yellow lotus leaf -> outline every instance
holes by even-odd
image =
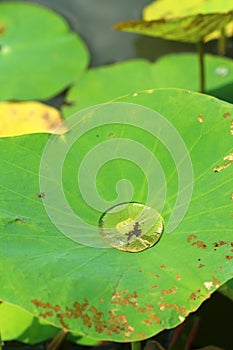
[[[177,1],[175,5],[173,0],[157,0],[143,8],[143,19],[146,21],[151,21],[160,19],[169,20],[179,18],[183,18],[191,15],[206,14],[220,14],[227,13],[233,9],[233,5],[232,0],[218,1],[220,0],[190,0],[185,2],[183,1]],[[202,39],[205,43],[211,40],[220,38],[222,31],[216,30],[206,36]],[[226,24],[224,31],[225,36],[230,37],[233,35],[233,21],[229,22],[231,23]]]
[[[63,124],[63,120],[59,111],[54,108],[39,102],[0,102],[0,137],[4,137],[15,136],[34,133],[47,133],[62,134],[67,130]]]

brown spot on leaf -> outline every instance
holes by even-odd
[[[136,336],[138,339],[146,339],[148,337],[147,334],[143,333],[137,333]]]
[[[161,269],[165,269],[166,267],[165,263],[164,265],[163,263],[160,267]]]
[[[4,23],[0,22],[0,35],[4,33],[5,33],[6,28]]]
[[[150,327],[151,325],[152,327],[152,322],[153,321],[149,320],[146,319],[142,321],[142,323]]]
[[[232,115],[228,112],[227,112],[223,114],[224,119],[225,118],[228,118]]]
[[[198,265],[198,268],[203,268],[205,265],[201,263]]]
[[[194,293],[190,293],[192,294],[190,295],[188,300],[192,300],[195,301],[197,299],[196,294],[197,293],[192,292]]]
[[[227,254],[226,259],[229,260],[233,259],[233,256],[229,255],[228,256]]]
[[[149,273],[157,277],[158,278],[160,278],[160,275],[154,272],[151,272]]]
[[[201,240],[197,240],[197,241],[192,243],[192,244],[190,245],[195,246],[196,244],[197,248],[206,249],[207,248],[206,244],[202,241]]]
[[[212,243],[214,247],[217,247],[218,248],[222,246],[227,245],[230,247],[232,247],[233,246],[233,242],[228,241],[224,241],[220,240],[222,241],[214,242]]]
[[[38,194],[38,198],[44,198],[45,197],[45,193],[43,192]]]
[[[154,284],[156,285],[152,285],[150,289],[153,289],[158,287],[158,285]]]
[[[54,315],[53,311],[46,311],[48,312],[41,313],[39,316],[43,318],[52,317]]]
[[[199,238],[194,234],[190,234],[187,238],[187,242],[190,243],[191,240]]]
[[[176,313],[181,314],[186,314],[184,315],[188,314],[187,309],[183,306],[179,306],[176,304],[162,302],[159,304],[159,308],[162,312],[163,311],[167,308],[170,309],[174,309]]]
[[[181,277],[179,273],[177,273],[176,278],[177,281],[180,281],[181,279]]]
[[[217,278],[213,276],[212,279],[213,285],[218,286],[216,287],[220,287],[221,283]]]
[[[176,294],[178,289],[176,286],[173,286],[173,287],[169,289],[165,289],[161,291],[161,292],[163,296],[172,294]]]
[[[227,162],[222,165],[217,166],[212,170],[215,172],[219,172],[223,170],[224,169],[228,168],[233,162],[231,161],[229,161]]]
[[[137,311],[140,312],[145,312],[150,311],[155,307],[152,305],[147,305],[143,308],[138,308]]]
[[[199,114],[198,119],[197,117],[198,122],[203,123],[204,121],[204,119],[203,114]]]
[[[152,311],[148,311],[147,314],[148,317],[151,322],[152,320],[152,324],[160,324],[160,317],[157,315]]]
[[[138,294],[135,290],[133,294],[131,294],[126,290],[122,290],[124,291],[114,293],[113,297],[112,295],[112,300],[115,300],[110,303],[114,304],[118,304],[124,306],[129,306],[127,305],[133,306],[137,306],[138,304],[137,300]]]

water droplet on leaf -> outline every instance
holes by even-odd
[[[215,70],[215,74],[220,76],[224,76],[223,77],[227,75],[228,73],[228,68],[221,66],[219,68],[218,66]]]
[[[160,214],[154,209],[139,203],[123,203],[115,206],[109,209],[100,217],[99,224],[99,231],[105,241],[111,246],[117,249],[129,252],[139,252],[151,247],[159,241],[163,231],[163,220]]]

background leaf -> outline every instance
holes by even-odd
[[[21,2],[0,2],[0,21],[1,25],[0,42],[1,47],[0,54],[0,69],[1,73],[0,80],[1,89],[0,98],[2,100],[15,99],[19,100],[32,99],[47,99],[60,92],[70,85],[74,80],[79,78],[88,64],[88,53],[81,39],[76,35],[70,32],[67,24],[62,17],[47,8],[37,5]]]
[[[109,139],[109,132],[127,138],[133,137],[153,152],[161,161],[167,182],[167,199],[163,215],[165,222],[165,232],[157,245],[140,253],[125,253],[112,248],[100,249],[83,246],[69,239],[56,229],[47,216],[39,192],[39,166],[44,146],[48,139],[48,135],[31,135],[1,139],[1,161],[2,165],[0,194],[1,198],[0,265],[1,300],[20,305],[31,313],[59,327],[64,327],[98,339],[112,339],[118,341],[128,341],[144,339],[164,329],[173,327],[180,323],[220,286],[232,277],[231,247],[232,231],[232,165],[215,172],[215,168],[225,163],[224,159],[232,150],[231,126],[233,111],[233,106],[208,96],[176,89],[162,89],[138,93],[118,100],[143,105],[158,111],[177,129],[190,152],[194,173],[194,192],[188,212],[180,225],[170,234],[166,234],[166,224],[176,200],[177,188],[176,168],[163,145],[148,134],[134,128],[122,128],[117,124],[94,130],[90,130],[78,146],[80,153],[75,152],[68,157],[64,170],[64,188],[72,208],[89,217],[89,212],[85,213],[86,208],[74,187],[77,168],[81,156],[98,144]],[[104,175],[96,181],[105,197],[113,194],[109,192],[109,185],[115,185],[115,175],[119,166],[118,161],[113,171],[108,172],[108,183]],[[136,199],[142,202],[141,177],[134,175],[132,179],[136,186]],[[121,170],[133,175],[130,163],[125,169],[121,163]],[[94,213],[89,220],[96,220],[98,213]],[[88,122],[89,117],[81,122]]]
[[[0,102],[0,137],[5,137],[21,135],[26,134],[43,132],[54,133],[58,132],[59,133],[66,132],[65,127],[58,131],[55,130],[63,121],[59,111],[54,108],[44,104],[37,102]]]
[[[0,315],[1,333],[1,337],[2,341],[16,340],[25,343],[35,344],[55,337],[59,333],[59,328],[53,326],[41,318],[37,318],[28,312],[15,305],[10,304],[5,302],[0,302]],[[67,338],[72,341],[80,344],[92,346],[97,345],[98,341],[76,334],[68,334]]]
[[[130,32],[148,35],[150,36],[159,37],[170,40],[173,40],[190,43],[197,43],[203,41],[206,36],[210,34],[216,30],[222,30],[228,23],[232,21],[233,15],[233,11],[226,13],[221,13],[199,14],[176,18],[168,19],[161,18],[149,21],[141,20],[122,22],[116,24],[115,29]]]
[[[158,88],[181,88],[198,91],[199,87],[198,72],[199,71],[197,55],[184,53],[185,54],[173,54],[164,56],[155,62],[151,63],[145,60],[133,60],[101,67],[89,69],[85,75],[71,88],[67,95],[66,100],[72,106],[64,106],[63,111],[67,116],[83,108],[100,103],[106,102],[117,97],[125,95],[129,93],[133,94],[138,90]],[[232,90],[233,80],[233,60],[222,57],[210,55],[206,55],[205,60],[207,87],[207,92],[227,101],[233,102]]]
[[[157,0],[145,7],[143,11],[143,20],[150,21],[155,19],[164,18],[169,19],[177,17],[183,17],[191,15],[199,14],[220,13],[228,12],[233,9],[231,0],[227,0],[223,2],[219,2],[218,0],[210,0],[206,1],[200,0],[192,0],[188,2],[181,2],[177,1],[174,7],[174,1],[168,0]],[[233,34],[233,22],[229,22],[224,29],[224,35],[231,37]],[[214,32],[206,36],[204,40],[206,42],[213,39],[219,38],[221,35],[221,31],[214,31]]]

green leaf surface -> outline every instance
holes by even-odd
[[[8,341],[12,340],[21,342],[26,343],[34,344],[54,338],[59,332],[59,328],[53,326],[47,322],[43,319],[35,317],[30,313],[15,305],[10,304],[5,302],[0,302],[0,315],[1,333],[1,337],[2,341]],[[97,345],[98,342],[96,340],[81,336],[77,334],[69,334],[68,339],[79,344],[92,346]]]
[[[19,100],[32,99],[47,99],[62,91],[75,80],[79,78],[88,64],[88,53],[84,44],[78,36],[70,31],[67,23],[62,17],[49,9],[41,6],[22,2],[15,2],[1,2],[0,7],[0,69],[1,73],[0,78],[1,91],[0,96],[0,100],[15,99]]]
[[[198,91],[199,87],[199,83],[198,79],[199,75],[198,58],[196,54],[183,53],[185,54],[173,54],[164,56],[154,63],[151,63],[145,60],[133,60],[101,67],[93,68],[88,71],[69,91],[67,95],[67,101],[71,106],[66,106],[62,109],[67,116],[76,111],[94,104],[103,103],[120,96],[123,96],[129,93],[135,93],[139,90],[158,88],[181,88]],[[217,97],[233,103],[233,96],[232,92],[233,84],[233,60],[222,57],[210,55],[206,55],[205,60],[207,93],[212,94]]]
[[[197,14],[184,17],[174,18],[169,19],[163,18],[148,21],[142,20],[137,20],[125,22],[121,22],[115,25],[115,29],[124,31],[129,32],[142,34],[156,37],[160,37],[165,39],[178,41],[190,43],[197,43],[203,41],[206,36],[217,30],[221,31],[228,23],[232,21],[233,17],[233,11],[229,11],[231,12],[225,13]]]
[[[164,145],[151,134],[131,125],[111,124],[101,126],[102,120],[96,120],[100,125],[84,134],[77,142],[77,147],[70,150],[63,167],[63,187],[70,207],[85,219],[95,225],[97,235],[99,214],[94,208],[89,208],[81,196],[77,184],[77,169],[86,153],[117,135],[119,146],[123,138],[135,140],[150,150],[153,158],[157,157],[162,167],[167,183],[166,203],[162,214],[165,227],[162,237],[154,247],[135,253],[124,252],[113,248],[95,248],[80,244],[63,235],[49,219],[42,203],[45,198],[53,197],[53,189],[41,194],[39,186],[39,167],[44,147],[49,135],[31,135],[1,139],[1,162],[2,166],[0,186],[1,207],[0,216],[0,283],[1,287],[0,298],[7,302],[19,305],[35,316],[42,318],[54,325],[98,339],[112,339],[116,341],[135,341],[149,337],[165,328],[170,328],[179,324],[220,286],[233,276],[232,259],[232,224],[233,202],[231,198],[233,190],[232,175],[233,164],[230,160],[232,149],[232,126],[233,106],[209,96],[177,89],[161,89],[142,92],[119,99],[118,102],[135,103],[157,111],[167,119],[183,139],[190,154],[194,175],[192,199],[188,210],[182,221],[171,233],[167,233],[167,225],[177,198],[179,164],[175,165],[173,159]],[[134,185],[134,201],[143,203],[146,199],[146,179],[138,167],[125,159],[114,159],[101,169],[96,179],[96,185],[100,194],[108,201],[113,201],[116,195],[114,188],[120,178],[129,179]],[[87,117],[80,121],[79,128],[85,127],[95,116],[87,113]],[[89,179],[92,173],[85,171],[90,194],[94,196]],[[48,171],[47,176],[53,188],[58,185]],[[59,214],[60,222],[64,220],[67,208]],[[156,125],[152,121],[150,126],[152,133]],[[59,136],[62,143],[66,144],[66,138]],[[57,202],[53,205],[55,211],[58,206]]]
[[[29,342],[33,344],[46,340],[53,337],[58,333],[59,329],[47,323],[45,320],[36,318],[26,311],[14,305],[4,302],[0,303],[0,316],[1,332],[1,336],[3,341],[13,340],[17,340],[25,343]]]

